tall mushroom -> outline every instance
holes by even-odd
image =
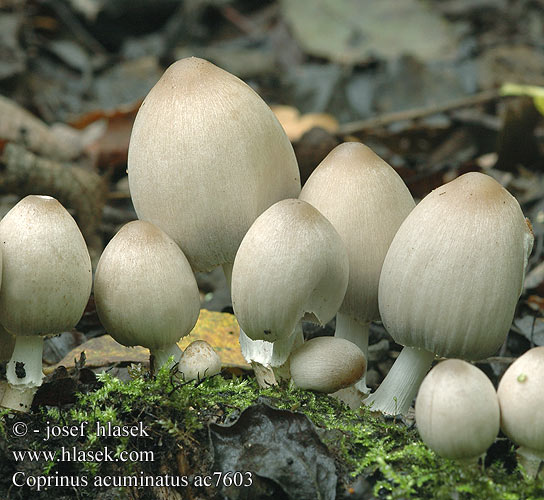
[[[243,237],[257,216],[278,200],[299,196],[300,180],[296,159],[291,145],[280,124],[266,103],[245,83],[229,73],[202,59],[191,57],[173,63],[148,94],[139,110],[133,126],[128,155],[128,178],[132,200],[139,218],[151,222],[166,232],[181,248],[195,271],[208,271],[222,264],[229,280],[236,252]]]
[[[108,332],[118,342],[127,346],[141,345],[151,350],[156,367],[164,366],[172,355],[177,363],[182,353],[177,344],[180,338],[190,332],[198,319],[200,304],[198,287],[190,266],[182,251],[166,233],[149,222],[141,221],[132,221],[122,227],[107,245],[98,264],[95,277],[94,295],[98,316]]]
[[[528,475],[533,477],[537,475],[544,458],[544,346],[531,349],[525,353],[512,364],[503,375],[498,388],[498,396],[501,412],[501,427],[504,433],[513,441],[520,446],[517,451],[518,456]]]
[[[348,280],[348,257],[342,240],[330,222],[316,209],[302,200],[289,199],[276,203],[256,219],[241,243],[234,264],[232,278],[232,296],[234,310],[243,331],[251,340],[266,342],[263,346],[261,364],[279,367],[285,363],[293,347],[302,341],[301,320],[306,313],[313,320],[323,324],[332,318],[343,300]],[[268,351],[269,342],[274,346]]]
[[[90,294],[92,283],[91,262],[85,241],[75,221],[56,199],[49,196],[30,195],[18,202],[0,222],[0,246],[2,250],[2,286],[0,290],[0,322],[16,339],[14,350],[7,367],[8,389],[4,395],[1,405],[26,412],[29,408],[36,389],[42,384],[42,365],[43,338],[73,328],[82,316]]]
[[[397,342],[405,346],[392,368],[376,392],[364,401],[375,409],[387,413],[406,413],[435,355],[476,360],[492,355],[504,341],[512,321],[517,301],[521,293],[525,270],[533,242],[532,232],[515,198],[494,179],[484,174],[474,172],[465,174],[433,191],[423,199],[403,222],[393,240],[385,258],[379,284],[379,308],[385,327]]]
[[[378,308],[378,285],[382,264],[392,239],[403,221],[415,205],[409,190],[394,169],[365,145],[355,142],[348,142],[339,145],[320,163],[304,185],[299,198],[315,206],[333,225],[345,243],[350,263],[349,282],[344,300],[336,318],[336,336],[351,341],[359,347],[368,359],[368,339],[370,322],[380,318]],[[365,377],[356,386],[362,393],[368,393]]]

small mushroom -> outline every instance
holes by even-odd
[[[500,414],[497,395],[493,385],[487,376],[478,368],[465,361],[457,359],[449,359],[438,364],[428,373],[421,384],[416,401],[416,423],[422,440],[439,455],[446,458],[473,461],[485,452],[499,434]]]
[[[544,346],[531,349],[518,358],[505,372],[499,384],[498,391],[498,396],[501,412],[501,429],[510,439],[520,446],[517,451],[519,460],[530,477],[536,477],[544,461]]]
[[[210,377],[221,372],[221,359],[210,344],[203,340],[196,340],[187,346],[179,362],[178,369],[185,381],[195,380],[199,381],[206,377]]]
[[[350,277],[345,297],[336,318],[336,329],[335,336],[349,340],[358,346],[368,359],[369,322],[380,319],[378,308],[378,284],[383,261],[394,236],[403,221],[415,205],[409,190],[394,169],[366,146],[357,142],[347,142],[335,147],[313,172],[303,187],[299,198],[315,206],[333,225],[345,242],[350,264]],[[357,384],[357,389],[366,394],[370,392],[363,377]]]
[[[503,343],[509,330],[522,287],[526,265],[533,243],[533,235],[516,199],[490,176],[472,171],[430,192],[414,209],[403,222],[393,240],[385,258],[379,282],[379,309],[385,327],[397,343],[405,346],[377,391],[364,401],[383,413],[406,413],[423,378],[429,369],[436,354],[440,356],[476,360],[493,355]]]
[[[42,383],[43,376],[42,367],[43,337],[60,333],[74,327],[81,317],[89,298],[92,284],[91,262],[85,241],[75,221],[57,200],[49,196],[30,195],[18,202],[0,222],[0,246],[2,250],[2,286],[0,290],[0,322],[16,339],[12,356],[7,365],[7,378],[9,385],[2,401],[2,406],[22,411],[28,411],[36,390]]]
[[[275,204],[257,218],[242,241],[234,263],[232,278],[232,291],[233,307],[242,331],[252,340],[264,343],[251,346],[255,351],[262,347],[260,361],[262,365],[277,368],[285,363],[292,349],[302,342],[301,320],[306,313],[308,319],[324,324],[335,315],[343,299],[348,281],[348,257],[342,240],[330,222],[314,207],[302,200],[288,199]],[[246,346],[241,341],[243,353]],[[254,352],[254,364],[258,353]]]
[[[356,345],[349,341],[338,337],[316,337],[306,342],[292,352],[289,359],[291,378],[297,387],[324,393],[332,393],[355,384],[362,377],[366,370],[366,359],[362,351]]]
[[[165,365],[172,355],[177,363],[182,355],[176,342],[191,331],[198,319],[200,304],[198,287],[190,266],[182,251],[166,233],[149,222],[141,221],[132,221],[122,227],[107,245],[100,259],[96,270],[94,292],[97,314],[108,333],[118,342],[127,346],[142,345],[150,350],[157,368]]]

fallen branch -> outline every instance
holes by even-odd
[[[94,265],[102,249],[102,241],[98,231],[106,199],[107,191],[105,180],[96,173],[77,166],[42,158],[28,151],[22,146],[12,143],[5,144],[3,155],[0,159],[0,193],[13,193],[23,197],[29,194],[46,194],[56,198],[67,208],[75,210],[75,218],[87,243]]]
[[[491,101],[501,97],[499,89],[488,90],[441,104],[422,107],[414,109],[384,114],[373,118],[347,123],[340,126],[336,135],[347,135],[371,129],[383,127],[397,122],[409,120],[414,120],[437,114],[455,110],[460,108],[469,107]]]

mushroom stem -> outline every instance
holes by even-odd
[[[276,385],[278,381],[290,379],[290,375],[288,359],[291,352],[302,344],[304,340],[301,321],[299,321],[291,335],[286,339],[281,339],[273,343],[261,340],[253,340],[246,335],[240,327],[240,344],[242,353],[244,357],[251,365],[254,371],[256,379],[260,387],[266,388],[272,385]]]
[[[173,357],[173,363],[169,366],[172,366],[180,361],[182,355],[182,351],[176,343],[163,349],[152,349],[151,354],[154,360],[154,367],[156,372],[158,369],[167,364],[170,357]]]
[[[536,450],[521,446],[516,451],[518,461],[525,471],[526,474],[529,478],[534,479],[540,474],[544,474],[544,452]]]
[[[8,408],[20,411],[28,411],[37,388],[41,385],[44,376],[42,370],[43,341],[43,337],[38,335],[17,335],[14,350],[10,360],[7,365],[6,370],[8,385],[2,399],[2,406]]]
[[[229,291],[230,291],[231,287],[232,277],[233,263],[226,263],[222,265],[222,267],[226,280]]]
[[[363,323],[357,321],[345,313],[338,312],[336,318],[336,327],[335,336],[350,341],[359,347],[363,353],[368,364],[369,325],[371,324],[369,322]],[[361,379],[355,384],[355,388],[359,391],[365,394],[369,394],[371,389],[366,386],[366,370],[365,373]]]
[[[429,370],[433,361],[435,356],[432,352],[426,350],[406,346],[402,350],[400,354],[387,375],[377,390],[366,399],[364,401],[365,405],[370,406],[372,411],[381,411],[382,413],[394,415],[399,414],[406,414],[414,398],[423,379]]]

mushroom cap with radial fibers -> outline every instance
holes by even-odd
[[[331,222],[342,238],[346,246],[350,264],[350,276],[347,291],[340,311],[363,323],[379,319],[378,302],[378,285],[382,264],[391,242],[401,223],[415,206],[412,196],[401,178],[392,167],[365,145],[357,142],[346,142],[333,149],[314,171],[303,187],[299,198],[312,204]]]
[[[218,374],[221,370],[221,360],[219,356],[210,344],[203,340],[197,340],[189,344],[182,355],[178,365],[178,371],[182,374],[184,381],[194,380],[198,380]]]
[[[258,217],[243,239],[235,259],[232,276],[232,295],[233,307],[241,328],[251,340],[265,340],[271,342],[289,337],[305,313],[313,314],[316,320],[323,324],[330,320],[336,313],[343,299],[347,285],[349,270],[348,257],[342,240],[330,222],[314,207],[302,200],[288,199],[275,204]]]
[[[439,363],[428,373],[420,386],[416,401],[416,423],[423,441],[440,456],[453,459],[469,459],[482,455],[494,441],[499,432],[500,415],[498,399],[492,383],[481,370],[465,361],[457,359],[449,359]]]
[[[202,59],[191,57],[173,63],[147,95],[135,119],[128,152],[128,174],[131,196],[139,218],[154,223],[171,236],[182,249],[194,270],[205,271],[226,263],[232,263],[241,240],[257,216],[278,200],[298,196],[300,189],[300,176],[292,146],[276,117],[263,100],[245,83],[233,75]]]
[[[100,259],[96,270],[94,292],[96,307],[99,318],[109,334],[118,342],[127,346],[140,345],[152,350],[159,350],[175,344],[181,337],[189,333],[197,321],[200,307],[199,291],[191,268],[183,253],[173,240],[163,231],[149,222],[141,221],[132,221],[122,227],[107,245]]]
[[[2,284],[0,291],[0,322],[11,333],[17,335],[44,335],[55,334],[73,328],[82,316],[90,294],[92,283],[92,271],[90,258],[85,241],[75,221],[65,208],[55,199],[49,196],[29,195],[17,203],[0,222],[0,244],[3,259]]]
[[[365,373],[367,363],[363,353],[356,345],[349,341],[338,337],[316,337],[306,342],[292,353],[289,359],[291,377],[296,387],[327,393],[332,393],[356,383]]]
[[[518,445],[544,453],[544,345],[529,350],[516,360],[505,372],[499,384],[498,395],[501,412],[501,427],[504,433]]]
[[[397,342],[406,346],[422,348],[441,356],[477,360],[493,354],[502,344],[509,329],[521,290],[528,257],[532,247],[533,235],[516,199],[494,179],[484,174],[473,172],[464,175],[434,190],[419,203],[402,224],[392,242],[385,259],[379,285],[379,308],[385,327]]]

